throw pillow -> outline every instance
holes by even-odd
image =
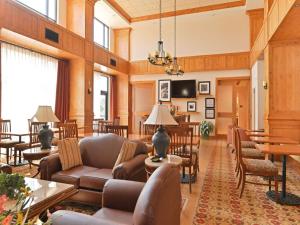
[[[112,171],[113,174],[115,169],[119,164],[120,164],[133,158],[134,157],[137,146],[137,143],[125,140],[126,141],[124,141],[119,154]]]
[[[78,142],[78,140],[74,138],[75,139],[69,139],[59,140],[58,143],[58,149],[60,161],[61,161],[62,167],[63,170],[67,170],[74,167],[83,165],[79,147]]]

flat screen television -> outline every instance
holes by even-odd
[[[171,82],[172,92],[171,96],[173,97],[171,98],[196,98],[196,80],[177,80]]]

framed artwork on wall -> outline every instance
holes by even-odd
[[[210,95],[210,81],[199,81],[198,86],[198,88],[199,94],[204,95]]]
[[[209,108],[205,109],[205,119],[215,119],[215,109],[212,109]]]
[[[215,108],[215,98],[205,98],[205,108]]]
[[[158,80],[158,101],[165,102],[170,102],[171,100],[171,80]]]
[[[196,105],[197,107],[197,102],[195,101],[188,101],[187,104],[187,112],[195,112],[197,111],[196,107],[197,109]]]

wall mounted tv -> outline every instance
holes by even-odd
[[[172,98],[196,98],[196,80],[177,80],[171,82],[172,92]]]

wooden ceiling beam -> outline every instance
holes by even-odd
[[[131,23],[131,19],[132,19],[126,11],[114,0],[105,0],[108,4],[118,12],[129,24]]]
[[[197,13],[223,9],[236,7],[245,6],[246,2],[246,0],[240,0],[238,1],[230,2],[212,5],[199,7],[186,9],[179,10],[175,13],[178,15],[181,15]],[[138,22],[148,20],[158,19],[160,16],[159,12],[158,14],[155,14],[137,17],[131,18],[131,22]],[[174,11],[168,11],[170,12],[166,12],[162,13],[162,17],[164,18],[166,17],[170,17],[174,16]]]

